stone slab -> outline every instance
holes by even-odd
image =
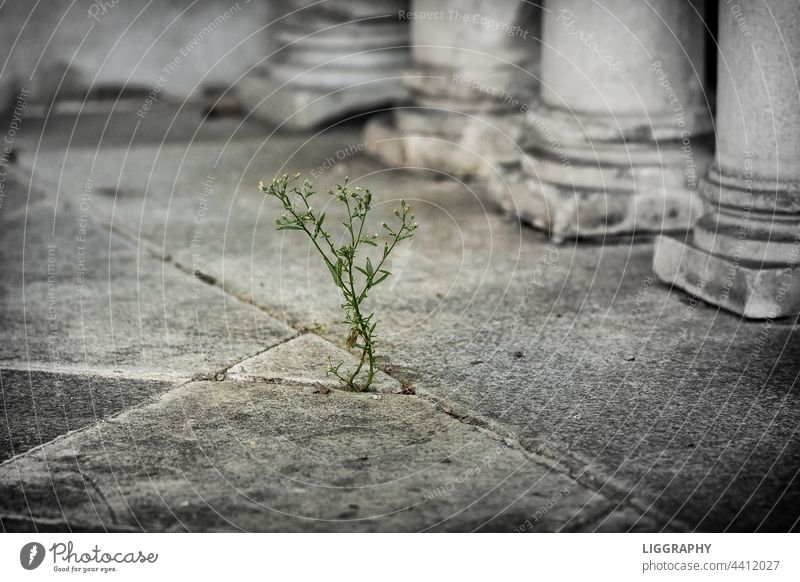
[[[0,468],[0,517],[6,530],[26,529],[25,517],[34,518],[41,531],[64,530],[64,523],[79,530],[216,531],[457,531],[569,530],[578,527],[582,515],[602,516],[614,512],[617,506],[559,471],[534,461],[521,451],[439,411],[436,406],[415,396],[356,394],[335,390],[323,396],[304,386],[229,382],[202,382],[185,385],[162,395],[156,402],[134,409],[53,443]]]
[[[140,404],[172,387],[170,383],[129,379],[122,377],[106,377],[87,374],[83,375],[7,369],[0,371],[0,394],[3,413],[0,417],[0,463],[69,432],[84,428],[121,411]]]
[[[148,250],[109,233],[107,228],[91,218],[91,205],[104,194],[93,189],[84,200],[82,186],[72,183],[66,186],[70,196],[40,198],[36,204],[26,207],[27,189],[9,178],[5,191],[9,204],[1,219],[0,240],[5,253],[0,268],[0,365],[8,367],[61,370],[102,375],[124,374],[145,379],[179,380],[217,372],[296,333],[286,325],[215,287],[151,256]]]
[[[311,385],[320,385],[330,388],[341,388],[339,381],[327,373],[329,356],[334,365],[343,362],[342,372],[354,370],[358,364],[358,360],[353,353],[337,347],[331,342],[313,334],[305,334],[236,364],[227,371],[226,377],[233,380]],[[402,393],[403,387],[398,381],[379,370],[374,379],[369,391],[389,393]],[[363,371],[356,380],[363,382],[367,376]]]
[[[651,269],[652,241],[645,238],[625,238],[556,247],[545,237],[493,213],[470,184],[444,179],[435,171],[410,173],[387,168],[353,146],[361,143],[361,129],[341,126],[312,135],[267,135],[261,140],[236,139],[222,144],[137,148],[127,153],[107,147],[98,153],[96,183],[113,186],[121,175],[128,195],[96,197],[93,210],[104,217],[135,216],[132,231],[155,248],[166,247],[176,262],[192,265],[191,236],[204,178],[219,158],[199,252],[200,267],[230,290],[300,327],[310,327],[315,320],[329,328],[324,336],[335,342],[344,336],[335,288],[319,283],[330,277],[304,241],[273,229],[274,211],[255,189],[256,181],[296,170],[312,178],[322,192],[347,175],[374,192],[376,213],[387,217],[397,196],[406,195],[415,210],[421,229],[389,266],[394,275],[369,299],[378,314],[385,370],[420,393],[445,402],[455,413],[472,417],[565,465],[614,499],[631,498],[652,519],[656,530],[677,520],[699,530],[787,530],[797,521],[800,496],[794,476],[800,464],[796,386],[800,337],[790,322],[749,322],[661,286]],[[63,182],[81,185],[95,157],[95,149],[76,148],[66,154],[56,149],[41,151],[33,179],[51,182],[64,166]],[[329,220],[334,223],[342,216],[329,207]],[[31,168],[31,158],[23,155],[22,163]]]

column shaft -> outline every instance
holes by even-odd
[[[304,129],[382,106],[404,101],[408,93],[399,78],[409,65],[408,26],[400,17],[408,8],[408,0],[350,0],[346,2],[325,2],[315,4],[307,0],[283,0],[284,19],[271,25],[275,54],[239,84],[239,94],[246,107],[255,117],[293,129]]]
[[[544,16],[540,98],[527,118],[526,152],[507,206],[533,225],[547,230],[553,238],[596,237],[627,233],[688,229],[700,211],[697,174],[712,158],[707,136],[711,127],[708,97],[704,87],[704,43],[703,2],[696,0],[677,2],[673,0],[606,0],[582,3],[555,0],[547,2]]]
[[[800,3],[792,0],[769,0],[731,5],[722,0],[720,4],[717,129],[716,156],[701,186],[707,212],[697,222],[690,237],[684,241],[663,236],[657,243],[653,266],[659,277],[684,289],[700,289],[698,295],[707,301],[748,317],[767,318],[786,316],[800,312],[800,284],[793,282],[793,274],[800,255],[800,92],[797,73],[800,68]]]
[[[412,103],[370,123],[365,133],[371,150],[392,165],[431,169],[461,177],[482,178],[492,173],[494,163],[518,158],[524,111],[530,105],[537,82],[540,10],[536,5],[516,0],[444,0],[435,3],[413,0],[408,18],[411,28],[413,67],[404,80],[412,95]]]

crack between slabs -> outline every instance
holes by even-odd
[[[97,494],[107,509],[112,525],[115,526],[119,524],[116,514],[112,506],[94,478],[88,473],[82,473],[82,476],[90,486]]]
[[[505,442],[510,448],[518,450],[531,461],[568,476],[583,486],[610,502],[618,504],[617,508],[629,507],[643,516],[648,513],[659,519],[670,523],[674,529],[690,531],[687,525],[676,519],[669,520],[667,515],[651,507],[647,501],[636,499],[630,495],[630,490],[622,483],[599,471],[589,472],[586,468],[588,464],[573,453],[563,452],[541,445],[533,449],[522,444],[514,433],[496,422],[482,418],[460,410],[445,401],[431,395],[416,393],[418,397],[436,405],[437,409],[457,421],[474,427],[495,440]],[[597,481],[603,482],[602,491],[598,488]],[[603,514],[590,521],[597,521]]]
[[[52,439],[37,445],[21,453],[19,453],[0,463],[0,470],[13,463],[37,452],[52,444],[60,442],[73,436],[87,431],[109,422],[124,414],[140,409],[155,403],[162,399],[167,395],[184,386],[193,382],[193,380],[189,379],[175,385],[161,393],[146,399],[133,406],[118,411],[104,418],[96,420],[94,423],[68,431],[57,436]]]

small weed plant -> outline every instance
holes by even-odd
[[[268,185],[260,182],[259,187],[263,193],[278,200],[284,210],[276,222],[278,230],[303,231],[320,255],[343,299],[341,306],[344,316],[343,323],[349,327],[349,334],[345,342],[346,348],[360,352],[359,364],[352,370],[344,370],[342,362],[334,363],[329,356],[328,373],[334,375],[346,389],[357,391],[368,391],[377,371],[377,359],[375,350],[377,321],[374,313],[367,313],[364,303],[372,289],[385,281],[392,274],[383,266],[398,243],[413,236],[418,227],[407,203],[401,199],[400,208],[394,211],[395,219],[391,222],[382,222],[385,237],[365,233],[365,224],[371,208],[372,195],[369,191],[357,187],[350,190],[347,179],[327,194],[344,206],[347,215],[342,236],[334,239],[326,225],[326,213],[314,211],[310,200],[315,193],[312,185],[307,179],[299,185],[299,174],[294,176],[285,175]],[[382,242],[382,253],[374,264],[368,256],[363,261],[359,253],[364,246],[377,247]]]

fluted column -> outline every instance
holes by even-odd
[[[523,116],[532,101],[537,79],[540,21],[540,9],[536,5],[518,0],[443,0],[432,3],[419,0],[412,0],[410,12],[406,16],[411,28],[413,66],[404,79],[412,98],[411,103],[369,123],[364,136],[370,150],[392,166],[429,168],[463,177],[476,177],[490,174],[494,163],[519,157],[518,142],[523,132]]]
[[[238,89],[241,101],[255,117],[293,129],[304,129],[378,107],[403,101],[408,94],[399,77],[409,64],[408,24],[400,16],[408,10],[408,0],[350,0],[343,2],[334,0],[318,3],[308,0],[284,0],[281,4],[285,18],[272,24],[268,33],[274,40],[271,50],[279,49],[276,53],[240,82]]]
[[[507,209],[518,213],[523,220],[548,231],[554,239],[687,229],[700,210],[696,192],[699,170],[711,160],[711,150],[706,137],[711,128],[708,98],[704,88],[704,43],[703,2],[699,0],[600,0],[596,2],[547,1],[542,34],[541,91],[539,101],[527,117],[528,140],[524,145],[526,152],[505,202]]]
[[[800,89],[797,76],[800,69],[800,4],[795,0],[763,0],[740,4],[735,11],[723,0],[720,4],[716,156],[700,188],[708,211],[700,217],[688,238],[661,237],[656,243],[654,270],[662,280],[694,293],[708,302],[749,317],[772,318],[800,313],[800,282],[794,281],[794,270],[800,256]]]

